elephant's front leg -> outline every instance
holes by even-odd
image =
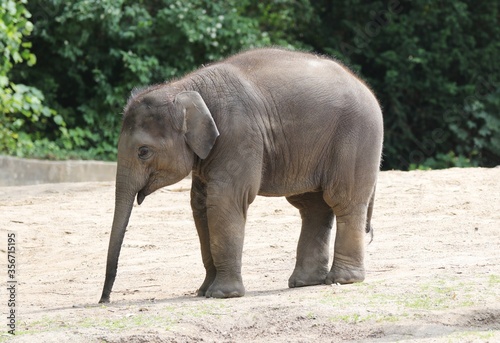
[[[222,186],[218,185],[209,185],[207,191],[207,213],[210,241],[210,249],[216,272],[216,277],[204,295],[207,297],[224,298],[239,297],[245,294],[241,273],[242,261],[242,254],[244,238],[244,228],[248,206],[255,196],[249,197],[249,192],[240,191],[233,186],[226,185]]]
[[[205,280],[199,288],[197,292],[197,296],[205,296],[208,289],[215,279],[216,275],[216,271],[210,249],[210,240],[207,216],[206,199],[206,185],[202,183],[200,179],[193,174],[191,193],[191,205],[194,219],[200,242],[202,258],[206,273]]]

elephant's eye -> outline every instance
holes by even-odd
[[[139,158],[144,160],[149,158],[151,156],[151,152],[149,148],[147,146],[143,146],[139,148],[138,152],[138,156]]]

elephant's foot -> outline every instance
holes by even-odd
[[[309,286],[321,284],[325,283],[325,278],[327,274],[327,269],[323,268],[310,271],[306,271],[301,268],[295,268],[294,272],[293,272],[288,281],[288,286],[291,288]]]
[[[241,280],[241,278],[237,279],[220,278],[216,278],[205,293],[205,297],[209,298],[213,297],[214,298],[226,298],[241,297],[245,295],[245,289]]]
[[[325,282],[328,285],[337,283],[342,284],[349,284],[358,282],[362,282],[365,278],[365,271],[363,266],[359,267],[349,266],[339,266],[334,263],[332,269],[326,277]]]
[[[203,297],[206,296],[206,293],[210,286],[213,282],[215,278],[215,275],[208,275],[208,273],[204,281],[197,291],[197,296]]]

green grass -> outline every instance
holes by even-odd
[[[389,280],[355,284],[346,286],[334,287],[330,290],[324,292],[321,303],[327,306],[331,306],[338,314],[329,319],[349,323],[356,323],[368,321],[377,322],[393,322],[407,318],[417,318],[423,313],[453,309],[465,308],[484,304],[498,297],[499,292],[500,276],[496,275],[485,276],[479,279],[465,279],[461,277],[446,278],[423,282],[417,282],[412,290],[402,289],[396,284],[392,284]]]
[[[340,314],[329,317],[329,320],[333,322],[338,322],[340,321],[349,324],[353,324],[367,322],[385,323],[386,322],[396,322],[402,319],[405,316],[398,316],[390,314],[380,313],[368,313],[364,314],[355,312],[355,313]]]
[[[457,342],[469,342],[477,340],[486,341],[493,341],[492,338],[500,338],[500,333],[497,331],[491,331],[469,331],[455,332],[447,336],[448,342],[452,343]]]
[[[117,331],[127,329],[150,327],[161,328],[169,331],[178,320],[177,316],[164,316],[155,314],[151,314],[147,312],[140,312],[121,315],[116,318],[102,318],[94,313],[94,316],[72,322],[65,321],[61,316],[50,317],[46,316],[39,320],[31,322],[26,325],[28,329],[20,330],[16,329],[16,336],[25,335],[32,335],[44,332],[53,332],[90,328],[102,328],[108,331]],[[11,336],[1,335],[0,342],[5,342],[9,340]]]
[[[179,321],[185,316],[190,316],[198,318],[209,317],[218,317],[228,314],[228,305],[223,302],[213,301],[203,301],[181,306],[166,306],[159,309],[150,308],[143,308],[132,307],[125,310],[121,309],[110,315],[109,309],[105,306],[93,309],[84,309],[88,312],[83,320],[80,316],[75,316],[75,320],[68,319],[59,315],[53,316],[44,316],[40,319],[35,321],[24,323],[17,328],[16,335],[31,335],[44,332],[53,332],[91,328],[104,329],[107,331],[116,331],[127,330],[137,328],[151,328],[162,329],[168,331],[172,330]],[[0,336],[0,342],[8,341],[12,336]]]
[[[343,286],[335,286],[321,291],[321,297],[303,298],[304,302],[314,301],[315,306],[328,307],[329,321],[353,324],[358,323],[391,323],[403,320],[424,319],[427,315],[444,310],[482,306],[496,300],[500,295],[500,275],[480,275],[472,280],[461,276],[430,280],[417,280],[411,289],[403,288],[389,280],[381,280]],[[91,328],[101,328],[109,331],[132,330],[136,328],[156,328],[168,331],[175,330],[176,325],[186,316],[197,318],[222,318],[231,314],[233,304],[223,301],[204,300],[180,304],[132,306],[128,308],[96,307],[80,309],[71,317],[64,317],[58,313],[46,315],[35,321],[18,323],[15,335],[29,335],[45,332],[55,332]],[[455,334],[488,339],[489,335],[500,335],[499,331],[468,331]],[[318,312],[313,309],[304,314],[307,319],[317,319]],[[12,337],[1,335],[0,342],[7,341]]]
[[[104,328],[111,331],[118,331],[124,329],[128,329],[140,327],[142,328],[149,327],[161,328],[165,330],[171,330],[173,326],[177,322],[177,318],[146,313],[142,313],[138,314],[132,314],[112,319],[107,318],[103,319],[95,318],[88,318],[82,321],[75,323],[74,327],[85,328]]]
[[[494,275],[490,275],[489,280],[489,286],[492,287],[500,285],[500,276],[498,275],[492,274]]]
[[[48,331],[52,331],[57,330],[64,327],[67,327],[60,316],[52,317],[45,315],[39,320],[29,323],[29,329],[23,329],[21,327],[26,325],[17,325],[15,333],[16,336],[34,334]],[[1,337],[0,342],[4,342],[4,341],[8,340],[9,335],[7,338]]]
[[[186,308],[181,311],[185,315],[189,315],[194,317],[199,318],[207,316],[213,316],[219,319],[222,315],[226,315],[228,311],[228,306],[226,303],[215,300],[215,301],[200,302],[195,306],[191,308]]]

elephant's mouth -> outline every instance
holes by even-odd
[[[138,205],[141,205],[147,195],[148,195],[144,189],[143,189],[139,191],[137,195],[137,201]]]
[[[147,196],[153,192],[155,190],[151,190],[151,184],[150,182],[145,185],[137,194],[137,201],[138,205],[141,205],[145,198]]]
[[[137,201],[139,205],[144,201],[145,197],[149,195],[159,189],[165,186],[171,185],[181,180],[184,177],[163,177],[160,173],[156,172],[150,176],[149,180],[146,184],[137,194]]]
[[[146,184],[137,194],[137,201],[139,205],[141,205],[145,198],[145,197],[149,195],[159,188],[157,184],[158,184],[157,179],[154,174],[152,178],[151,176]]]

